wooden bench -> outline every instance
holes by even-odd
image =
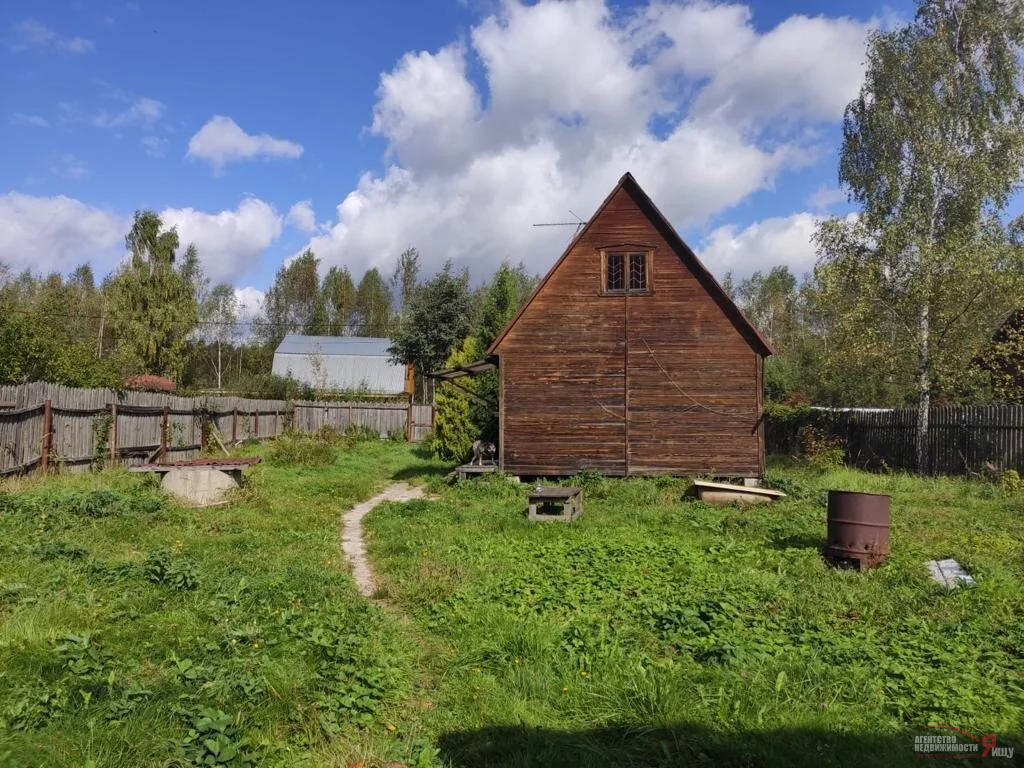
[[[529,494],[529,504],[528,519],[532,521],[556,521],[571,522],[577,519],[582,513],[582,489],[573,487],[543,486],[538,486]],[[561,511],[556,513],[539,511],[538,507],[545,509],[561,505]]]
[[[465,480],[470,477],[485,474],[497,473],[499,469],[497,462],[491,462],[480,465],[470,463],[459,466],[452,474],[456,475],[459,480]]]

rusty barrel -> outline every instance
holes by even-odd
[[[860,492],[829,490],[828,498],[826,557],[833,562],[855,562],[862,571],[874,567],[889,555],[890,505],[890,496]]]

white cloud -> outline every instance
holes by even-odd
[[[237,313],[239,322],[249,322],[255,319],[261,313],[265,292],[249,285],[244,287],[235,289],[235,297],[237,305]]]
[[[271,205],[257,198],[250,197],[242,201],[236,209],[208,213],[189,208],[168,208],[159,213],[166,227],[177,227],[182,247],[192,242],[197,246],[201,262],[206,273],[214,282],[231,281],[258,265],[261,252],[279,237],[283,228],[283,219]]]
[[[307,199],[296,203],[291,207],[287,215],[287,222],[298,229],[307,233],[311,233],[316,231],[316,219],[315,212],[312,205],[312,201]]]
[[[91,118],[90,122],[97,127],[116,128],[132,125],[153,125],[165,111],[165,105],[156,99],[141,97],[135,99],[127,108],[119,112],[113,113],[103,110]]]
[[[813,193],[808,197],[807,204],[817,210],[821,210],[826,209],[838,203],[847,201],[848,197],[847,192],[839,187],[822,185]]]
[[[839,118],[846,104],[856,95],[862,80],[866,33],[874,24],[846,18],[791,16],[761,35],[753,28],[750,8],[742,5],[713,5],[704,1],[682,5],[660,3],[651,4],[644,15],[645,24],[640,27],[650,42],[660,36],[664,45],[652,55],[653,66],[666,73],[678,67],[686,77],[710,79],[696,96],[693,113],[733,124],[753,125],[774,118],[826,121]]]
[[[298,143],[264,134],[255,135],[247,134],[233,119],[223,116],[214,116],[189,140],[187,156],[206,160],[218,171],[228,163],[254,159],[261,157],[273,157],[296,158],[302,155],[303,147]]]
[[[812,239],[820,217],[808,212],[800,212],[787,217],[769,218],[753,224],[741,230],[731,225],[719,227],[713,231],[702,241],[699,253],[700,258],[713,273],[720,278],[727,272],[731,271],[738,277],[746,277],[756,271],[766,271],[777,265],[786,265],[795,276],[800,277],[812,270],[816,261],[816,252]]]
[[[465,42],[405,55],[380,80],[371,130],[388,142],[388,165],[382,173],[365,173],[338,206],[335,218],[308,242],[326,266],[343,262],[356,272],[372,266],[388,268],[406,246],[416,245],[429,272],[449,257],[483,277],[502,259],[523,260],[533,271],[544,272],[564,246],[569,233],[558,228],[533,228],[531,224],[569,219],[568,209],[588,216],[626,169],[632,172],[676,227],[698,228],[759,190],[770,190],[780,174],[805,167],[819,156],[816,126],[837,121],[860,82],[868,24],[842,18],[794,16],[763,32],[754,27],[748,6],[653,2],[628,16],[611,12],[601,0],[541,0],[529,6],[510,0],[468,32]]]
[[[157,158],[163,157],[166,153],[168,143],[168,139],[154,135],[149,135],[142,138],[140,142],[144,149],[147,155]]]
[[[82,37],[64,37],[51,28],[34,19],[25,19],[14,26],[12,42],[10,46],[13,51],[23,51],[32,49],[43,50],[53,50],[76,54],[88,53],[94,49],[94,45],[92,41]]]
[[[18,112],[13,114],[10,121],[12,125],[36,127],[48,127],[49,122],[46,118],[35,114],[27,114]]]
[[[123,250],[122,241],[129,224],[127,219],[111,212],[62,195],[53,197],[35,197],[14,192],[0,196],[0,260],[16,271],[26,269],[36,272],[66,272],[87,261],[111,266]]]

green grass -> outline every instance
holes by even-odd
[[[193,510],[174,506],[143,477],[120,471],[10,483],[0,498],[0,766],[20,766],[321,765],[342,765],[368,754],[411,760],[426,745],[386,728],[400,712],[414,676],[410,643],[387,617],[356,594],[338,546],[340,512],[371,495],[397,475],[413,481],[431,476],[431,465],[405,446],[378,442],[343,450],[330,466],[313,468],[258,466],[248,486],[230,506]]]
[[[117,471],[16,482],[0,488],[0,765],[114,768],[133,766],[385,766],[389,761],[424,766],[910,765],[913,733],[920,725],[945,724],[1020,744],[1024,711],[1024,520],[1022,497],[983,483],[842,471],[821,474],[779,465],[773,475],[791,496],[769,508],[713,508],[684,498],[686,481],[585,478],[585,515],[573,525],[525,521],[526,489],[496,476],[447,486],[419,449],[388,442],[347,442],[327,465],[290,442],[251,472],[251,481],[229,506],[192,511],[172,504],[145,477]],[[876,491],[893,495],[892,556],[881,568],[864,574],[827,568],[820,558],[827,488]],[[435,499],[380,506],[366,520],[386,611],[357,595],[339,549],[340,511],[396,480],[430,484]],[[924,560],[952,556],[978,578],[978,587],[947,593],[927,578]]]
[[[382,507],[370,514],[371,554],[386,577],[382,589],[413,620],[418,632],[440,650],[430,664],[436,684],[434,705],[422,718],[452,765],[874,765],[913,764],[913,731],[926,724],[946,724],[1020,743],[1024,713],[1024,521],[1020,498],[983,483],[842,471],[823,475],[782,467],[775,476],[792,494],[769,508],[714,508],[682,498],[687,483],[671,479],[614,481],[587,477],[584,516],[573,526],[525,521],[525,489],[495,477],[460,484],[434,500]],[[830,487],[892,494],[892,556],[882,568],[864,574],[828,568],[818,553],[825,534],[824,491]],[[953,555],[978,578],[978,588],[947,593],[928,579],[923,561]]]

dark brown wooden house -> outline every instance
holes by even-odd
[[[626,173],[487,352],[498,358],[500,382],[499,460],[502,471],[520,475],[555,476],[590,468],[613,476],[658,474],[754,477],[763,475],[762,384],[764,359],[772,350],[630,175]]]

